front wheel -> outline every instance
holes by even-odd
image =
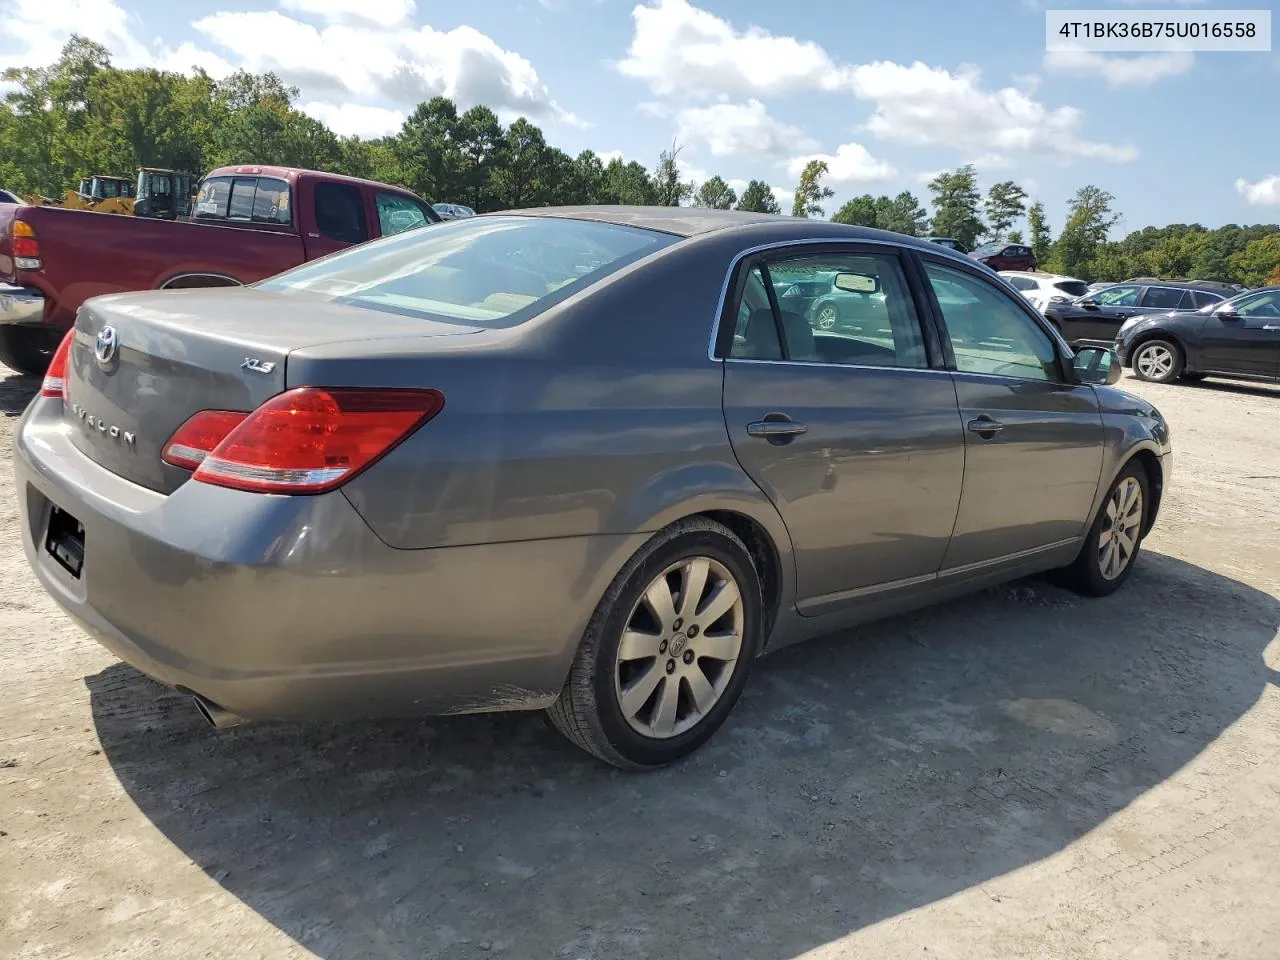
[[[1160,383],[1171,383],[1181,375],[1184,363],[1181,351],[1177,344],[1166,340],[1154,339],[1142,343],[1134,353],[1132,363],[1135,374],[1144,381]]]
[[[1099,597],[1111,594],[1121,586],[1131,573],[1140,550],[1149,502],[1148,478],[1145,469],[1138,462],[1130,462],[1114,481],[1097,515],[1073,564],[1061,571],[1066,586],[1086,595]]]
[[[689,518],[655,535],[617,575],[590,621],[558,701],[548,710],[552,724],[579,747],[618,767],[653,768],[678,760],[701,746],[720,727],[736,703],[761,642],[762,604],[759,578],[747,548],[730,529],[704,518]]]
[[[839,319],[839,313],[838,308],[833,304],[827,303],[821,305],[814,312],[814,321],[817,328],[824,330],[831,330],[836,326]]]

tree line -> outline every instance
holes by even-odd
[[[429,200],[465,203],[480,212],[543,205],[572,204],[683,205],[780,213],[780,207],[767,181],[752,179],[739,194],[718,174],[697,185],[680,177],[678,143],[662,150],[652,171],[637,161],[607,160],[588,149],[575,156],[549,144],[540,128],[523,117],[504,126],[492,110],[480,105],[462,112],[445,96],[418,104],[395,135],[371,139],[340,136],[298,108],[299,91],[272,74],[235,73],[220,81],[198,70],[191,76],[148,69],[117,70],[102,45],[75,35],[52,66],[7,69],[2,76],[10,86],[0,106],[0,185],[19,193],[57,196],[87,174],[130,175],[140,166],[168,167],[200,173],[225,164],[250,162],[319,169],[406,186]],[[860,195],[839,206],[830,219],[918,236],[950,236],[970,248],[983,239],[1027,243],[1044,269],[1093,281],[1152,276],[1223,280],[1252,286],[1280,282],[1280,227],[1274,224],[1207,229],[1197,223],[1147,227],[1114,241],[1107,238],[1119,221],[1113,196],[1094,184],[1076,190],[1056,238],[1043,205],[1012,180],[995,183],[983,195],[973,165],[939,174],[927,184],[932,215],[909,190],[893,196]],[[802,217],[822,217],[832,195],[826,162],[813,159],[800,173],[790,213]]]

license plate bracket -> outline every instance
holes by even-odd
[[[84,560],[84,527],[75,517],[55,505],[51,511],[45,541],[46,550],[73,578],[80,579]]]

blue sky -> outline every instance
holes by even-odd
[[[974,161],[984,185],[1012,177],[1045,203],[1052,227],[1060,227],[1068,198],[1077,186],[1092,182],[1115,194],[1124,230],[1173,222],[1246,223],[1280,221],[1280,128],[1273,122],[1280,63],[1274,53],[1045,55],[1042,0],[960,4],[946,0],[644,0],[238,0],[0,0],[6,28],[0,42],[0,66],[48,62],[66,37],[68,24],[92,23],[120,66],[145,64],[185,70],[197,63],[216,75],[237,67],[274,71],[301,88],[302,107],[343,133],[390,133],[416,101],[443,92],[465,107],[482,101],[508,120],[523,112],[542,126],[550,142],[572,153],[588,148],[653,165],[660,150],[678,138],[687,177],[767,180],[787,203],[799,168],[809,156],[829,157],[835,195],[826,212],[857,193],[927,192],[923,186],[933,172]],[[1240,4],[1150,1],[1142,8],[1233,8]],[[1055,0],[1053,7],[1134,7],[1117,0],[1076,4]]]

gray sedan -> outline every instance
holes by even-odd
[[[1154,407],[1111,386],[1121,372],[1106,349],[1071,350],[1035,310],[980,265],[941,246],[881,231],[782,217],[699,209],[613,207],[536,210],[455,220],[370,243],[245,288],[108,295],[86,302],[21,423],[14,457],[26,555],[41,584],[97,640],[141,671],[190,695],[211,723],[542,709],[575,744],[616,765],[652,768],[690,753],[725,721],[761,652],[1035,572],[1050,571],[1085,594],[1108,595],[1129,577],[1171,475],[1170,433]],[[818,330],[774,293],[817,274],[844,291],[883,295],[884,324],[859,335]]]

